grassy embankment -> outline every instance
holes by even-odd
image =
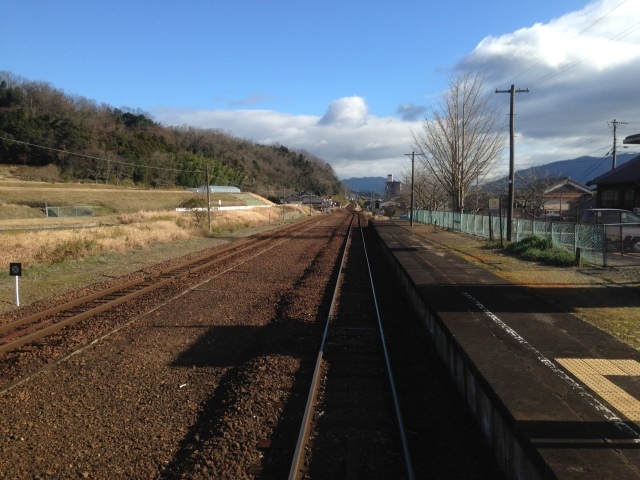
[[[49,264],[75,260],[110,252],[120,253],[154,244],[180,241],[195,237],[214,236],[244,228],[283,221],[283,209],[263,208],[234,211],[213,211],[211,217],[211,233],[207,227],[207,213],[176,212],[176,207],[197,195],[183,190],[142,190],[100,185],[52,184],[1,179],[0,184],[0,228],[3,247],[0,251],[1,272],[8,271],[8,262],[19,262],[26,266]],[[91,217],[47,218],[43,212],[44,206],[90,206],[95,214]],[[238,206],[256,202],[249,195],[211,194],[211,205]],[[300,209],[287,205],[286,218],[297,216]],[[87,228],[65,228],[80,226]]]
[[[20,181],[7,174],[7,169],[0,169],[0,314],[16,309],[14,278],[9,276],[9,262],[19,262],[24,266],[20,282],[20,304],[25,305],[112,277],[126,274],[166,260],[221,244],[227,236],[239,236],[257,229],[307,216],[308,209],[294,206],[227,211],[211,211],[211,231],[209,231],[206,213],[177,212],[176,207],[196,195],[182,190],[146,190],[89,184],[59,184]],[[93,208],[94,215],[90,217],[52,218],[43,213],[45,204],[51,206],[88,206]],[[211,194],[211,205],[238,206],[267,202],[249,194]]]

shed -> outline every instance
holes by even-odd
[[[238,187],[232,186],[223,186],[209,185],[209,193],[241,193],[241,191]],[[205,185],[195,188],[190,188],[186,190],[188,191],[201,194],[206,193],[207,188]]]

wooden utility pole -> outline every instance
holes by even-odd
[[[207,197],[206,195],[207,201],[207,207],[208,229],[210,233],[211,231],[211,225],[210,204],[210,195],[209,176],[208,165],[206,165],[206,183]]]
[[[616,137],[617,131],[617,126],[622,124],[626,124],[626,122],[619,122],[614,119],[612,123],[613,127],[613,141],[612,156],[613,154],[612,163],[612,169],[613,171],[616,167],[617,157],[617,135]]]
[[[410,154],[404,154],[407,155],[411,155],[411,183],[410,204],[410,227],[413,228],[414,218],[414,169],[415,155],[415,151]]]
[[[515,93],[528,93],[530,89],[515,89],[515,85],[512,84],[510,90],[496,90],[495,93],[510,93],[510,157],[509,170],[508,199],[507,222],[507,241],[511,242],[511,238],[514,198],[514,184],[515,180],[514,165],[514,113]]]

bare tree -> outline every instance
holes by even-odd
[[[440,183],[435,177],[431,171],[420,164],[415,166],[413,178],[414,204],[414,208],[418,209],[437,210],[441,210],[445,208],[449,202],[449,196]],[[411,173],[408,169],[403,172],[403,184],[409,186],[401,192],[406,205],[410,205],[411,183]]]
[[[425,118],[420,131],[412,132],[414,141],[414,149],[420,152],[420,162],[439,183],[451,198],[451,203],[453,211],[463,211],[466,196],[482,182],[499,157],[505,146],[505,137],[496,129],[498,118],[495,110],[491,107],[490,98],[485,92],[483,77],[477,74],[466,74],[450,81],[450,88],[443,96],[439,104]]]
[[[532,168],[521,172],[516,177],[516,182],[517,188],[515,192],[515,200],[519,207],[526,211],[528,209],[533,210],[538,209],[543,207],[545,202],[544,197],[544,192],[560,180],[557,176],[552,176],[547,172],[536,168]]]

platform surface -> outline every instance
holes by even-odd
[[[504,405],[528,443],[527,448],[535,450],[558,479],[640,479],[640,353],[611,336],[547,302],[544,298],[522,287],[513,285],[482,267],[461,258],[442,246],[448,235],[460,235],[441,230],[408,228],[408,222],[374,221],[374,228],[414,282],[421,298],[439,318]]]

